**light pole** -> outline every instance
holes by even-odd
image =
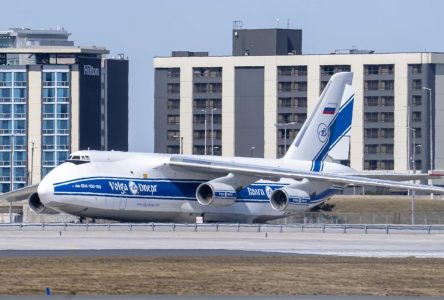
[[[205,146],[204,151],[204,155],[207,155],[207,109],[205,108],[206,109],[202,109],[200,110],[204,112],[204,148]]]
[[[250,157],[253,157],[254,156],[254,152],[255,148],[253,145],[250,149]]]
[[[274,124],[277,128],[282,127],[284,128],[284,155],[287,151],[287,128],[288,126],[296,124],[296,122],[290,122],[286,123],[278,123]]]
[[[422,88],[423,90],[427,90],[429,93],[429,135],[430,143],[429,141],[430,155],[430,172],[432,172],[434,165],[433,167],[434,160],[433,149],[434,151],[433,142],[433,124],[432,103],[432,89],[424,86]],[[432,179],[429,179],[429,185],[433,185],[433,183]],[[430,195],[432,200],[434,195],[432,192]]]
[[[31,142],[31,161],[30,180],[29,184],[31,185],[33,182],[32,183],[33,177],[33,168],[34,152],[34,142]]]
[[[211,108],[211,155],[214,156],[214,111],[218,109],[216,108]]]
[[[409,133],[409,135],[411,130],[412,134],[412,138],[413,144],[411,156],[411,168],[413,171],[414,176],[416,173],[416,149],[417,147],[421,147],[423,145],[416,145],[416,129],[409,127],[408,126]],[[412,189],[411,194],[411,225],[415,224],[415,191],[416,190]],[[413,180],[414,184],[416,184],[416,180]]]
[[[15,145],[14,134],[12,134],[11,137],[11,149],[10,168],[10,191],[12,191],[15,189],[13,188],[14,182],[14,151]],[[9,223],[12,223],[12,201],[10,201],[9,204]]]

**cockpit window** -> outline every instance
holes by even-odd
[[[82,164],[91,162],[90,157],[87,155],[69,155],[65,162],[69,162],[73,163],[77,165],[78,164]]]

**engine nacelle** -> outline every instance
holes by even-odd
[[[286,188],[285,187],[273,191],[270,197],[271,206],[275,209],[279,211],[295,211],[307,208],[310,204],[310,195],[306,192],[300,189]]]
[[[45,206],[41,201],[39,197],[38,193],[34,192],[36,193],[31,194],[28,201],[30,209],[34,212],[38,214],[56,214],[60,212],[58,212],[52,209]]]
[[[236,190],[230,185],[223,183],[217,182],[213,182],[209,182],[203,183],[199,185],[196,191],[196,196],[197,200],[201,205],[210,206],[222,207],[231,205],[235,202],[236,198]]]

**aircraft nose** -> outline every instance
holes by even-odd
[[[54,192],[54,188],[52,183],[46,178],[44,178],[40,183],[37,189],[37,192],[41,202],[45,205],[51,201],[53,197]]]

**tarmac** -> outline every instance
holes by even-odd
[[[111,255],[126,256],[142,255],[163,256],[167,255],[174,256],[231,255],[235,256],[274,255],[325,255],[375,257],[425,257],[444,258],[444,234],[429,235],[408,233],[396,234],[370,234],[294,232],[290,233],[268,232],[176,232],[123,231],[0,231],[0,256],[48,256],[58,255],[85,256],[107,256]]]

